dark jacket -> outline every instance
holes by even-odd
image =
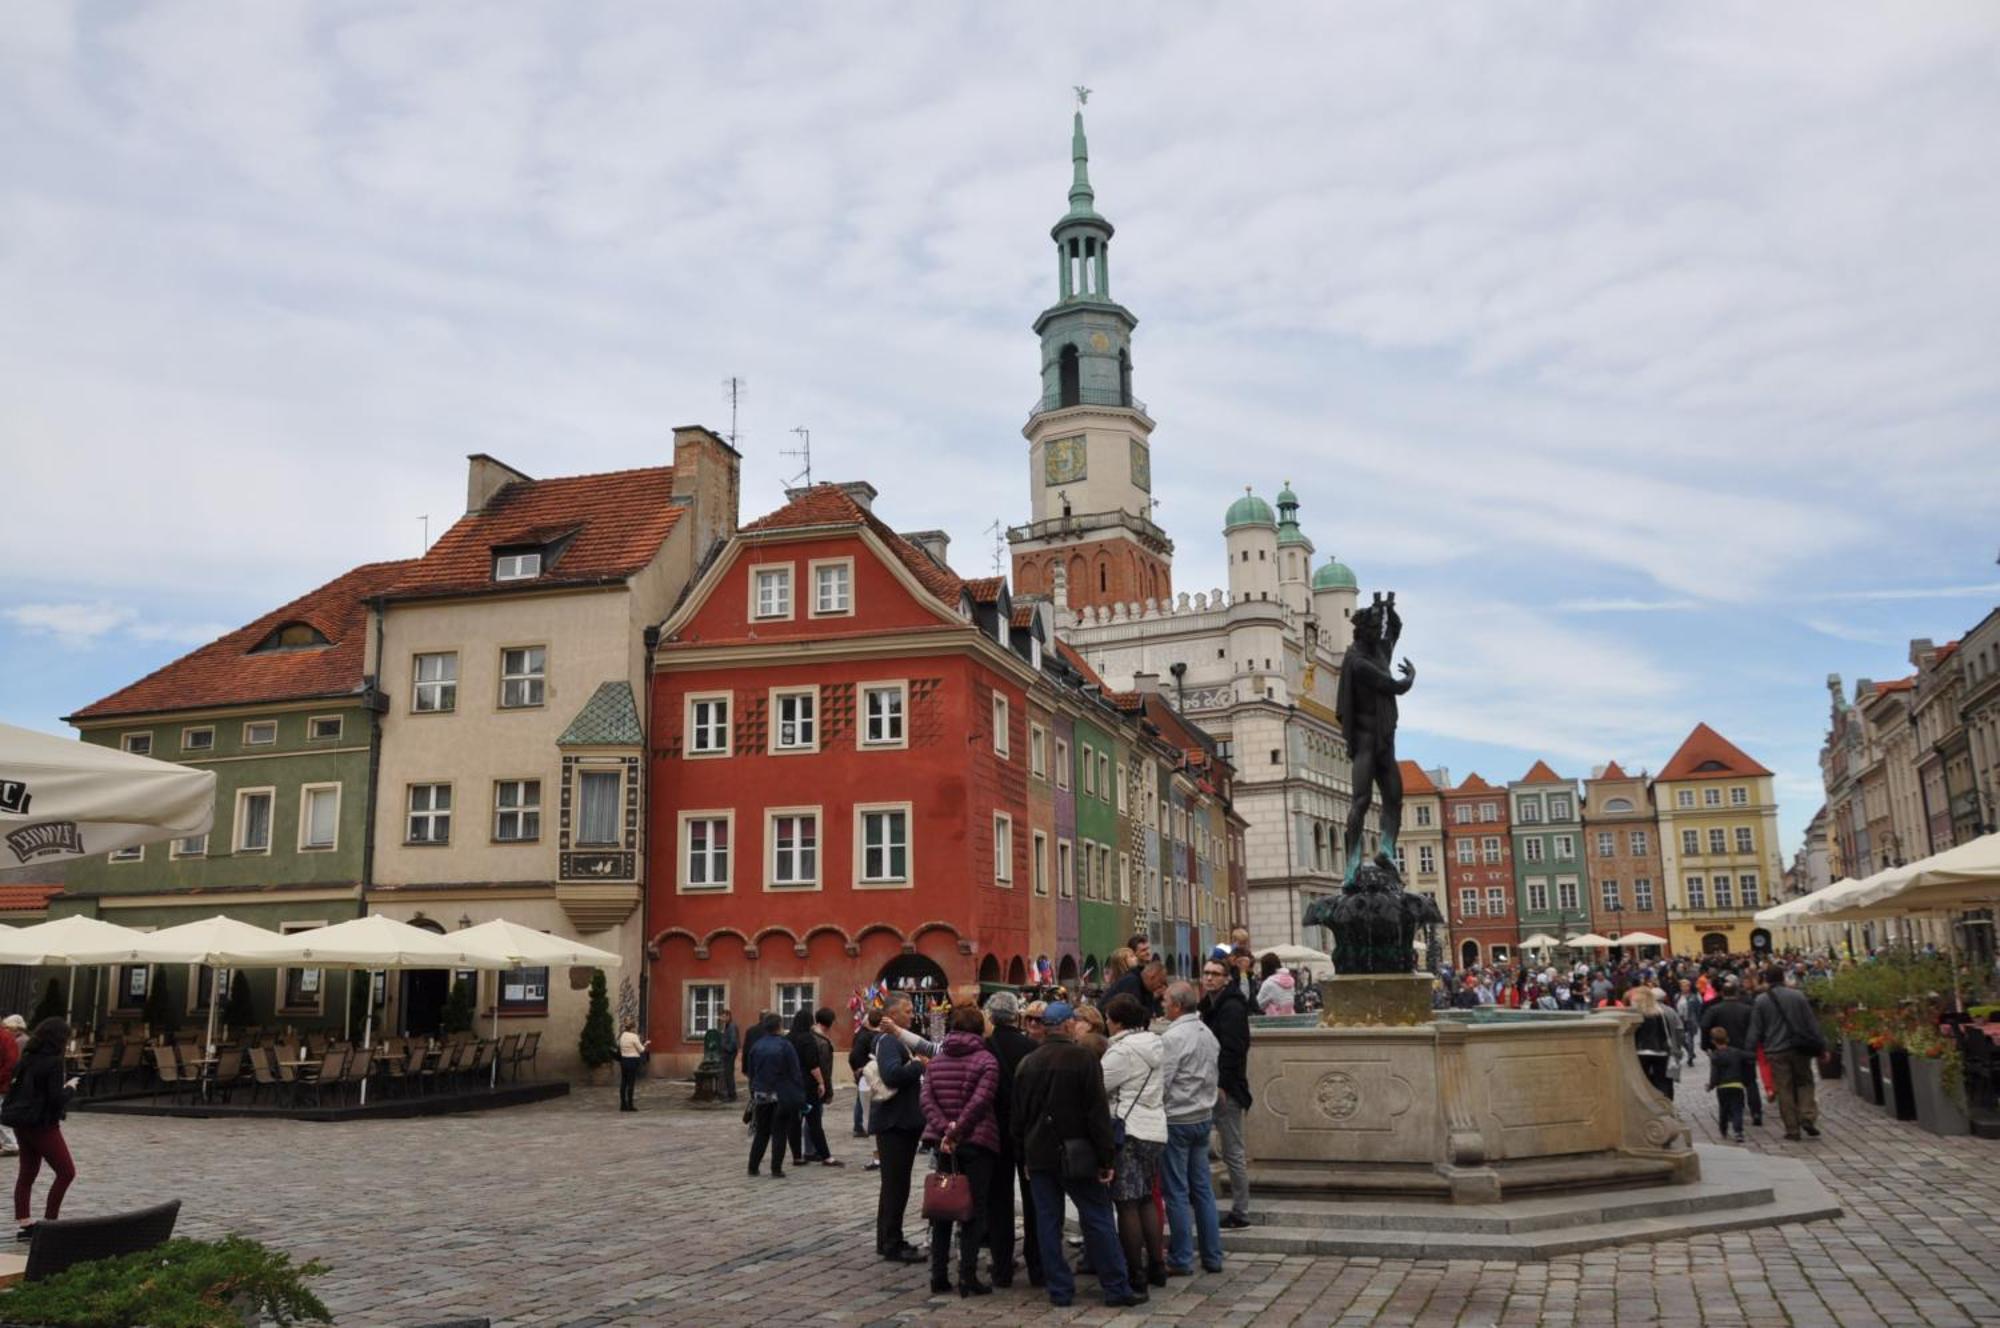
[[[920,1135],[924,1119],[919,1088],[926,1069],[895,1036],[884,1031],[877,1038],[878,1063],[883,1082],[897,1092],[886,1101],[873,1100],[868,1115],[868,1129],[871,1135],[894,1131]]]
[[[1724,1084],[1734,1084],[1744,1089],[1746,1094],[1755,1081],[1757,1070],[1755,1060],[1750,1053],[1734,1046],[1710,1051],[1710,1074],[1707,1087],[1712,1091]]]
[[[1028,1171],[1061,1173],[1063,1141],[1070,1139],[1088,1139],[1092,1143],[1100,1170],[1111,1168],[1114,1155],[1112,1127],[1101,1068],[1095,1055],[1068,1037],[1052,1031],[1043,1044],[1023,1061],[1016,1072],[1011,1128],[1016,1153]]]
[[[722,1026],[720,1033],[719,1053],[726,1060],[733,1060],[741,1049],[741,1032],[733,1022]]]
[[[761,1022],[750,1024],[744,1032],[741,1047],[741,1065],[746,1076],[750,1073],[752,1048],[765,1034]]]
[[[1719,1025],[1727,1031],[1730,1047],[1740,1050],[1751,1049],[1750,1030],[1753,1013],[1750,1003],[1739,995],[1711,1003],[1704,1011],[1701,1018],[1701,1043],[1706,1048],[1712,1048],[1709,1031]]]
[[[60,1047],[24,1052],[5,1097],[5,1104],[10,1126],[36,1128],[57,1125],[65,1118],[70,1092],[65,1086],[66,1069]]]
[[[1201,1019],[1218,1041],[1218,1087],[1242,1110],[1251,1109],[1252,1098],[1247,1079],[1247,1058],[1251,1039],[1249,1005],[1238,984],[1230,981],[1215,993],[1203,996],[1200,1007]]]
[[[1011,1130],[1012,1108],[1016,1076],[1019,1066],[1038,1046],[1023,1030],[1011,1023],[996,1023],[987,1041],[999,1065],[999,1077],[995,1108],[996,1123],[1003,1157],[1011,1158],[1015,1156]]]
[[[782,1106],[795,1110],[804,1106],[808,1096],[808,1084],[796,1051],[788,1039],[780,1035],[769,1035],[757,1038],[750,1051],[747,1072],[753,1099],[771,1096]]]
[[[923,1078],[920,1099],[925,1118],[923,1141],[934,1143],[942,1139],[948,1127],[956,1123],[958,1140],[998,1154],[999,1138],[994,1109],[1000,1075],[998,1060],[977,1033],[954,1032],[947,1034],[938,1057],[932,1061]]]
[[[1115,996],[1121,994],[1132,994],[1147,1011],[1149,1018],[1158,1019],[1163,1013],[1161,1002],[1145,987],[1142,968],[1133,968],[1119,978],[1104,991],[1098,1003],[1098,1009],[1106,1008]]]
[[[1774,986],[1760,994],[1754,1004],[1748,1046],[1753,1049],[1761,1046],[1768,1054],[1803,1052],[1816,1055],[1824,1050],[1824,1040],[1818,1029],[1818,1020],[1809,1000],[1803,993],[1790,986]]]
[[[830,1103],[834,1095],[834,1070],[836,1061],[835,1050],[832,1040],[825,1031],[816,1027],[814,1033],[818,1063],[823,1079],[821,1101]]]
[[[873,1052],[874,1039],[879,1035],[864,1023],[855,1031],[847,1058],[850,1069],[858,1082]]]

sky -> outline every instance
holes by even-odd
[[[1518,778],[1538,756],[1573,777],[1609,760],[1654,769],[1704,720],[1776,771],[1788,852],[1817,805],[1827,676],[1903,677],[1911,637],[1956,638],[2000,602],[2000,170],[2000,8],[1989,5],[1439,3],[1208,5],[300,3],[98,4],[12,0],[0,46],[0,721],[65,733],[60,717],[361,562],[415,554],[463,511],[466,454],[484,451],[538,477],[666,463],[674,424],[731,425],[725,379],[740,377],[745,520],[779,505],[805,427],[816,479],[873,481],[891,525],[948,529],[962,574],[992,572],[993,526],[1026,520],[1030,480],[1021,428],[1039,389],[1034,317],[1056,294],[1049,228],[1066,207],[1073,86],[1085,85],[1097,207],[1116,224],[1110,287],[1136,315],[1134,386],[1156,420],[1152,469],[1180,590],[1223,585],[1221,514],[1234,494],[1294,484],[1306,532],[1372,589],[1396,589],[1420,680],[1403,708],[1403,754],[1461,777]]]

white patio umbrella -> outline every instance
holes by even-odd
[[[1567,938],[1564,944],[1573,948],[1612,948],[1617,944],[1608,938],[1589,932]]]
[[[79,964],[97,961],[76,957],[98,950],[136,944],[145,937],[145,933],[85,915],[71,915],[11,931],[4,943],[13,952],[40,956],[32,959],[7,958],[5,962],[43,964],[66,963],[70,971],[66,1017],[73,1017],[75,970]]]
[[[1275,955],[1281,964],[1287,967],[1331,967],[1332,957],[1321,951],[1304,946],[1292,944],[1282,944],[1262,952]]]
[[[1644,931],[1623,934],[1616,943],[1620,947],[1634,948],[1646,945],[1663,946],[1669,943],[1667,939]]]
[[[1560,944],[1558,938],[1547,934],[1538,932],[1522,939],[1520,943],[1525,948],[1545,949]]]
[[[0,862],[13,866],[69,860],[159,841],[204,834],[212,827],[216,776],[213,772],[130,754],[116,749],[0,724],[0,847]]]
[[[148,933],[133,932],[133,942],[76,952],[77,962],[104,965],[157,964],[203,965],[212,969],[278,966],[271,962],[249,962],[243,957],[280,943],[281,935],[221,914]],[[212,980],[207,1023],[206,1053],[212,1056],[216,1052],[215,1033],[221,982]]]
[[[496,962],[501,970],[528,967],[586,966],[605,968],[619,967],[622,961],[617,954],[570,939],[543,932],[503,919],[495,919],[452,934],[452,941],[465,947],[467,951]],[[494,1037],[497,1044],[499,1003],[496,997],[492,1016]],[[497,1055],[490,1066],[489,1087],[497,1082]]]
[[[1979,837],[1900,869],[1892,879],[1883,881],[1860,893],[1853,902],[1854,907],[1883,908],[1903,912],[1979,906],[2000,896],[2000,832]]]

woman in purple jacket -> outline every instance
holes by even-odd
[[[973,1192],[972,1217],[958,1227],[960,1256],[958,1289],[961,1297],[991,1294],[992,1286],[978,1280],[978,1255],[985,1241],[984,1214],[1000,1145],[994,1106],[1000,1077],[999,1063],[984,1041],[985,1017],[976,1006],[958,1006],[951,1011],[946,1037],[924,1076],[921,1097],[925,1121],[923,1140],[938,1147],[942,1165],[967,1175]],[[931,1224],[931,1290],[935,1295],[951,1291],[948,1270],[952,1223],[934,1220]]]

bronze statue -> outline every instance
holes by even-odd
[[[1304,924],[1328,926],[1335,934],[1334,959],[1337,974],[1408,974],[1414,966],[1413,948],[1420,929],[1435,950],[1435,929],[1444,919],[1429,896],[1406,893],[1394,856],[1404,792],[1394,747],[1399,697],[1411,689],[1415,668],[1406,658],[1393,673],[1390,666],[1402,626],[1391,592],[1386,599],[1378,592],[1370,606],[1353,615],[1354,643],[1345,655],[1335,711],[1352,758],[1353,800],[1345,830],[1346,874],[1341,896],[1316,900],[1305,912]],[[1364,822],[1377,788],[1381,789],[1381,850],[1365,864],[1361,852]]]

